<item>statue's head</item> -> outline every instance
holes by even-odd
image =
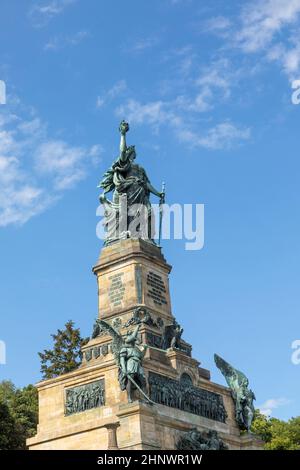
[[[199,432],[197,428],[198,427],[194,427],[190,430],[190,434],[192,438],[197,439],[198,435],[199,437]]]
[[[127,146],[126,153],[127,157],[130,161],[134,161],[135,157],[136,159],[136,155],[135,146],[133,145],[128,147]]]
[[[247,377],[245,376],[244,376],[241,381],[242,387],[247,388],[249,384],[249,381]]]
[[[125,338],[125,344],[128,345],[133,345],[135,342],[135,338],[132,333],[130,333],[128,332],[126,337]]]
[[[127,331],[127,334],[125,338],[125,343],[126,345],[130,345],[134,346],[136,343],[140,343],[139,342],[137,339],[138,332],[140,327],[140,324],[138,324],[135,329],[134,331]]]

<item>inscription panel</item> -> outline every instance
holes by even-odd
[[[109,289],[108,290],[108,294],[109,300],[112,306],[115,307],[120,306],[124,297],[125,289],[124,283],[122,278],[124,274],[124,272],[120,272],[109,277],[110,285]]]
[[[155,304],[161,306],[166,305],[168,304],[166,296],[167,291],[163,280],[162,276],[159,275],[151,271],[147,274],[147,285],[148,287],[147,296],[151,298]]]

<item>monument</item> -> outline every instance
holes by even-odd
[[[154,237],[154,213],[150,201],[151,193],[159,198],[160,204],[164,204],[165,194],[153,187],[144,169],[135,162],[136,153],[134,146],[127,146],[126,137],[130,126],[123,120],[120,125],[121,142],[119,156],[105,174],[100,184],[103,191],[99,199],[105,210],[106,240],[93,270],[97,278],[99,311],[89,342],[82,347],[83,358],[81,364],[75,371],[37,383],[39,398],[39,422],[36,436],[27,441],[30,450],[81,449],[159,450],[164,449],[193,450],[260,449],[262,444],[250,431],[254,410],[253,404],[254,394],[248,387],[248,379],[219,356],[215,356],[216,364],[225,376],[228,387],[212,382],[209,371],[201,366],[199,361],[192,356],[192,346],[183,339],[183,329],[173,316],[169,289],[169,276],[171,269]],[[111,191],[113,198],[107,199]]]

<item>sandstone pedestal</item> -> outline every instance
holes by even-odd
[[[83,358],[81,366],[75,371],[37,384],[39,395],[39,423],[36,436],[26,441],[30,449],[158,449],[175,449],[179,437],[185,432],[195,427],[199,430],[215,430],[230,449],[261,449],[261,442],[251,435],[241,435],[235,420],[234,405],[229,388],[211,382],[209,371],[201,367],[199,362],[191,356],[191,346],[182,339],[176,347],[170,348],[165,339],[167,329],[175,320],[172,313],[169,289],[169,275],[172,268],[166,262],[159,247],[146,241],[128,239],[104,248],[93,270],[97,278],[99,306],[99,317],[108,322],[122,334],[133,328],[137,321],[142,321],[140,332],[141,340],[149,345],[143,364],[148,384],[146,391],[155,404],[149,404],[137,393],[135,402],[128,403],[127,392],[120,390],[118,379],[118,367],[111,349],[112,338],[102,332],[83,347]],[[181,390],[188,384],[191,397],[183,403]],[[69,405],[69,396],[73,397],[73,409]],[[169,390],[179,390],[173,396]]]

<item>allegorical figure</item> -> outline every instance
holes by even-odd
[[[175,319],[174,319],[172,324],[170,325],[166,325],[164,328],[162,344],[162,349],[175,348],[180,349],[180,342],[183,331],[183,328],[179,325]]]
[[[120,370],[119,377],[120,385],[122,390],[127,390],[128,396],[128,401],[132,403],[132,392],[136,387],[135,382],[141,389],[145,388],[146,380],[142,364],[142,363],[147,347],[146,343],[140,346],[137,345],[138,341],[137,336],[141,324],[138,324],[133,333],[129,334],[125,339],[124,344],[120,351]]]
[[[138,338],[138,334],[141,324],[139,323],[136,327],[133,332],[130,332],[123,338],[119,332],[106,321],[98,319],[95,323],[99,325],[99,332],[104,331],[112,337],[112,350],[119,368],[118,377],[121,390],[127,390],[128,396],[128,401],[132,403],[133,392],[136,388],[148,402],[152,403],[152,402],[145,392],[146,379],[142,365],[142,362],[147,348],[147,344],[141,344]]]
[[[121,121],[119,129],[121,135],[120,148],[120,154],[111,167],[104,175],[99,186],[104,190],[99,199],[104,206],[105,212],[106,240],[105,244],[109,244],[117,240],[127,238],[140,238],[153,241],[154,233],[154,216],[151,208],[150,197],[151,193],[160,198],[160,203],[164,202],[164,193],[157,190],[152,186],[143,167],[135,163],[136,153],[134,146],[127,146],[126,141],[126,134],[129,130],[129,126],[127,122]],[[111,201],[107,199],[106,195],[113,190],[113,196]]]
[[[249,384],[249,381],[245,374],[233,367],[219,356],[216,353],[214,356],[215,362],[225,378],[226,381],[231,390],[231,392],[235,405],[235,410],[236,420],[241,430],[247,430],[249,433],[254,416],[255,409],[253,403],[255,396],[252,390],[248,388]]]

